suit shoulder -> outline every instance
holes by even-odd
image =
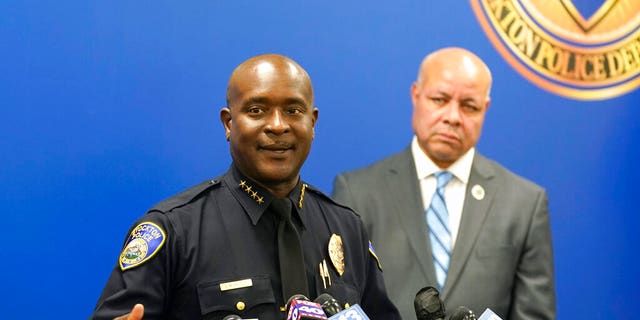
[[[512,171],[496,161],[485,157],[479,154],[476,155],[479,156],[478,163],[488,166],[493,170],[495,175],[501,179],[503,179],[505,185],[516,186],[534,192],[546,192],[544,188],[536,183]]]
[[[405,150],[382,159],[367,166],[338,174],[347,180],[366,180],[379,181],[378,175],[389,170],[395,170],[398,166],[402,167],[408,160],[412,161],[410,148],[405,149]]]
[[[354,210],[349,207],[344,205],[337,202],[332,198],[317,188],[308,184],[307,185],[306,190],[310,193],[316,196],[319,200],[319,205],[324,206],[329,206],[334,207],[340,211],[344,212],[350,215],[353,215],[357,217],[360,217]]]
[[[221,179],[217,178],[215,179],[211,179],[204,181],[185,190],[158,203],[153,206],[149,211],[158,211],[164,213],[168,212],[176,208],[184,206],[194,201],[202,195],[209,191],[219,187],[221,183]]]

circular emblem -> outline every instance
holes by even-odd
[[[626,93],[640,86],[640,0],[607,0],[598,2],[598,6],[586,8],[584,4],[578,9],[572,0],[551,0],[545,1],[523,0],[470,0],[472,7],[483,29],[496,49],[513,68],[527,79],[545,90],[565,97],[583,100],[598,100],[610,98]]]
[[[483,187],[477,184],[472,187],[471,192],[473,196],[476,200],[483,200],[485,196],[485,191]]]
[[[141,238],[137,238],[129,242],[123,251],[122,256],[121,254],[121,259],[124,264],[136,264],[141,261],[145,258],[148,251],[148,247],[145,241]]]

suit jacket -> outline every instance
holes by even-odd
[[[552,249],[546,191],[540,187],[514,174],[495,162],[475,153],[463,208],[462,217],[445,284],[441,294],[448,312],[460,306],[467,306],[478,315],[489,307],[505,320],[538,319],[555,319],[555,296]],[[416,293],[424,286],[437,286],[425,212],[410,146],[402,152],[362,169],[338,175],[334,182],[334,199],[351,207],[361,215],[382,265],[387,292],[400,311],[403,319],[416,319],[413,303]],[[476,184],[484,189],[483,197],[471,193]]]

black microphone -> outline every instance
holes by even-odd
[[[330,295],[326,293],[323,293],[314,300],[314,302],[320,304],[327,317],[330,317],[342,311],[342,307],[340,305],[337,300]]]
[[[443,320],[445,317],[445,308],[444,304],[440,298],[438,290],[433,287],[428,286],[421,289],[416,295],[414,302],[414,306],[417,318],[417,320]]]
[[[239,316],[234,314],[230,314],[223,318],[223,320],[241,320],[243,319]]]
[[[464,306],[460,306],[450,315],[449,320],[477,320],[477,318],[473,311],[468,308]]]

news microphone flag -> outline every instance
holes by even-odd
[[[478,320],[503,320],[498,315],[494,313],[491,309],[487,308],[481,315]]]
[[[330,317],[329,319],[338,320],[370,320],[370,319],[365,313],[359,305],[356,304]]]
[[[327,319],[326,315],[320,305],[316,303],[310,301],[300,300],[293,300],[289,309],[289,312],[287,316],[287,320]]]

